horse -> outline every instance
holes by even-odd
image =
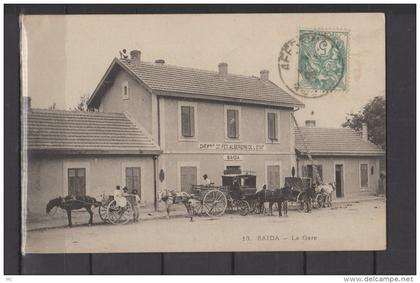
[[[285,216],[287,216],[287,201],[292,199],[292,191],[289,187],[285,187],[283,188],[279,188],[272,190],[264,189],[256,193],[256,197],[259,204],[259,210],[262,211],[262,208],[265,202],[269,202],[269,215],[273,215],[272,212],[272,207],[274,203],[277,203],[279,212],[279,217],[282,216],[282,209],[284,212]]]
[[[323,206],[324,208],[326,203],[328,207],[332,205],[331,201],[332,199],[332,195],[336,188],[334,183],[329,183],[327,184],[321,184],[317,186],[315,190],[318,192],[322,193],[323,199]]]
[[[193,221],[194,211],[194,205],[193,207],[194,201],[193,196],[185,192],[178,191],[174,190],[170,190],[164,189],[166,190],[161,191],[158,193],[158,197],[159,201],[163,201],[165,203],[166,207],[167,215],[167,219],[169,219],[170,211],[170,207],[174,204],[178,204],[183,203],[186,208],[188,214],[190,218],[190,221]]]
[[[47,215],[54,207],[58,207],[64,210],[66,210],[68,219],[68,226],[72,228],[72,218],[71,214],[72,210],[76,210],[84,208],[88,212],[90,216],[88,224],[91,225],[93,222],[93,216],[92,207],[97,207],[101,205],[101,203],[97,202],[95,198],[88,196],[75,196],[69,195],[65,197],[59,197],[51,200],[47,203],[46,208]]]
[[[291,200],[296,202],[300,202],[301,208],[303,210],[308,213],[312,211],[312,199],[314,199],[316,194],[315,187],[313,186],[303,191],[295,190],[292,187],[291,192]]]

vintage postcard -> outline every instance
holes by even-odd
[[[386,250],[385,80],[385,16],[377,13],[349,14],[343,13],[319,14],[197,14],[21,16],[22,94],[22,253],[167,252]]]

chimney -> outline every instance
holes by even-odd
[[[140,64],[141,52],[142,51],[137,50],[133,50],[131,51],[130,52],[131,57],[131,61],[135,66],[136,64],[136,66]]]
[[[218,67],[219,69],[219,75],[222,77],[226,77],[228,73],[228,64],[226,63],[219,63]]]
[[[366,123],[362,123],[362,138],[364,141],[368,141],[368,130],[367,125]]]
[[[263,81],[269,81],[269,71],[267,70],[261,70],[260,73],[260,79]]]
[[[155,64],[161,65],[165,64],[165,60],[161,59],[157,59],[156,61],[155,59]]]
[[[31,97],[27,96],[22,96],[21,103],[21,110],[24,111],[29,111],[31,108]]]
[[[316,121],[314,120],[306,120],[305,122],[305,126],[308,127],[315,127],[316,125]]]

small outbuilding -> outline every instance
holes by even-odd
[[[107,113],[32,109],[28,108],[23,114],[22,129],[23,163],[22,174],[23,202],[29,217],[45,213],[45,206],[50,199],[60,196],[73,195],[87,195],[96,197],[102,194],[112,194],[116,185],[128,186],[129,190],[137,189],[143,201],[154,203],[154,168],[157,157],[160,153],[160,149],[142,128],[123,113]]]
[[[324,128],[316,127],[313,121],[306,123],[307,127],[301,127],[295,130],[297,169],[298,176],[310,177],[315,179],[313,165],[317,166],[318,171],[321,178],[324,183],[336,182],[335,198],[356,198],[369,196],[378,194],[380,185],[380,160],[384,158],[384,151],[379,147],[368,141],[366,128],[360,133],[347,128]],[[305,145],[312,157],[314,164],[309,160]]]

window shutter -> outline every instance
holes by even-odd
[[[192,107],[186,106],[181,106],[181,118],[182,136],[187,137],[192,137],[191,117],[191,112]]]
[[[323,170],[322,165],[317,165],[317,168],[318,174],[321,179],[320,181],[323,181],[323,173],[322,168]]]
[[[306,166],[307,168],[306,167],[307,173],[307,177],[311,178],[313,181],[313,169],[312,165],[308,165]]]
[[[239,112],[238,110],[234,110],[235,122],[235,138],[239,138]]]
[[[277,114],[275,113],[268,113],[267,119],[268,121],[268,138],[271,140],[277,140]]]
[[[228,137],[231,138],[239,138],[239,122],[238,115],[239,117],[239,112],[238,110],[228,109],[227,112],[227,123]]]
[[[126,168],[126,187],[129,189],[131,189],[131,172],[132,174],[131,168]]]
[[[234,114],[233,110],[227,110],[227,125],[228,137],[230,138],[234,138],[235,136],[233,130],[234,132]]]
[[[303,165],[302,168],[302,177],[308,177],[308,174],[306,165]]]
[[[190,130],[190,136],[193,137],[195,136],[195,120],[194,120],[195,118],[194,107],[189,107],[190,111],[189,112]]]

